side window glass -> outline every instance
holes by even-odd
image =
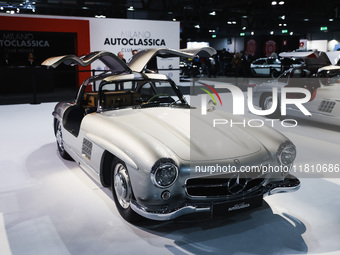
[[[141,87],[139,92],[143,95],[147,95],[151,97],[152,96],[156,94],[154,86],[150,83],[146,83]]]

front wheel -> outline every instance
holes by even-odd
[[[271,108],[273,104],[273,98],[272,94],[264,94],[266,95],[262,96],[261,104],[262,110],[267,110]],[[265,116],[272,119],[276,119],[281,117],[281,112],[279,104],[279,102],[276,109],[272,114],[268,115]]]
[[[126,221],[131,222],[135,222],[139,221],[143,218],[131,209],[131,200],[134,198],[129,174],[126,166],[124,162],[117,159],[113,161],[112,168],[112,185],[111,185],[113,197],[115,201],[116,206],[120,214]]]
[[[72,159],[69,154],[65,151],[64,144],[62,129],[62,125],[60,121],[58,120],[56,120],[55,136],[56,138],[58,149],[59,153],[61,157],[68,160],[72,160]]]

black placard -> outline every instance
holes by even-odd
[[[263,196],[261,195],[257,195],[259,196],[256,196],[239,200],[232,201],[220,203],[216,203],[212,205],[212,217],[226,216],[251,209],[262,206]]]

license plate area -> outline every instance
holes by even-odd
[[[236,213],[245,211],[258,207],[262,206],[263,199],[263,195],[258,195],[249,198],[245,198],[240,200],[231,201],[219,203],[214,203],[212,206],[212,217],[228,216]]]

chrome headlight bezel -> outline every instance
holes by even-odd
[[[292,165],[296,157],[296,149],[295,145],[291,142],[289,141],[285,141],[287,142],[282,143],[279,148],[276,155],[278,163],[281,165],[287,166]]]
[[[156,162],[152,168],[151,173],[151,180],[152,182],[155,186],[163,189],[171,186],[176,182],[179,172],[178,168],[174,161],[172,159],[168,158],[162,158]],[[164,180],[164,177],[168,178],[168,180]],[[171,176],[169,178],[169,174],[170,172]],[[164,175],[161,174],[163,173]]]

